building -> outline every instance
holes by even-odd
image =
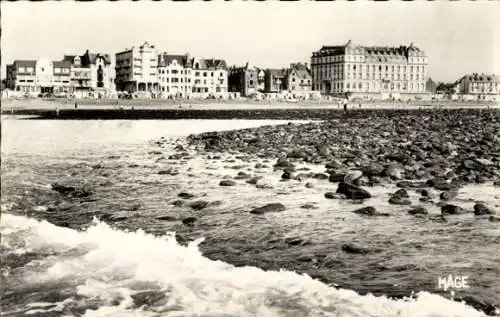
[[[158,61],[158,55],[155,46],[146,42],[140,46],[129,49],[115,54],[115,79],[116,89],[119,91],[124,91],[146,97],[156,97],[159,91],[158,70],[157,71]]]
[[[83,55],[65,55],[63,60],[71,65],[71,75],[70,77],[72,93],[77,97],[104,97],[114,92],[115,89],[113,71],[111,57],[107,54],[91,53],[87,50]]]
[[[426,94],[425,87],[427,75],[427,58],[424,51],[413,45],[394,47],[364,46],[355,45],[349,40],[346,45],[334,46],[323,46],[319,51],[313,52],[311,59],[311,66],[313,83],[312,88],[324,94],[335,95],[352,95],[364,98],[414,98]]]
[[[216,59],[193,58],[191,63],[193,67],[192,72],[192,96],[205,98],[208,97],[221,97],[228,94],[228,75],[226,62],[224,60]]]
[[[458,92],[464,99],[483,100],[500,100],[499,96],[500,92],[500,81],[498,77],[493,74],[479,74],[475,73],[473,74],[464,76],[456,82]]]
[[[259,69],[249,67],[248,62],[245,66],[241,67],[234,67],[234,66],[229,69],[228,80],[228,84],[229,92],[240,92],[241,96],[248,96],[253,94],[258,91],[259,87],[259,79],[258,77],[259,73]]]
[[[286,69],[267,69],[265,72],[265,93],[281,93],[282,91],[287,89],[287,74]]]
[[[188,54],[182,55],[170,55],[166,53],[163,53],[158,56],[158,72],[159,94],[160,98],[181,98],[188,97],[192,91],[192,60]]]
[[[287,71],[287,86],[289,92],[312,92],[312,77],[310,71],[307,66],[307,64],[295,63],[297,64],[291,64],[289,69]]]
[[[15,60],[12,65],[7,65],[7,76],[6,81],[8,89],[19,92],[23,94],[35,96],[41,94],[65,94],[70,92],[71,88],[70,81],[71,69],[71,65],[64,61],[51,61],[45,58],[37,60]]]

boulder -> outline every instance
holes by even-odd
[[[308,181],[305,185],[306,188],[314,188],[314,184],[309,182]]]
[[[208,206],[209,202],[203,200],[199,200],[197,201],[192,202],[188,205],[194,210],[199,210],[203,209]]]
[[[421,181],[400,181],[396,183],[396,186],[400,188],[422,188],[427,187],[427,184],[425,182]]]
[[[491,215],[496,213],[483,204],[482,203],[478,203],[474,205],[474,213],[476,216],[483,215]]]
[[[90,189],[83,187],[77,187],[66,185],[60,184],[56,182],[51,185],[51,188],[59,193],[68,197],[77,198],[84,198],[88,197],[92,195],[92,191]]]
[[[324,173],[314,173],[312,177],[312,178],[316,179],[321,180],[329,179],[329,175],[328,175]]]
[[[338,182],[343,181],[344,178],[346,174],[344,173],[331,173],[329,177],[329,182],[337,183]]]
[[[489,219],[490,222],[500,222],[500,217],[490,216]]]
[[[263,177],[259,176],[256,176],[258,177],[253,177],[247,180],[246,183],[254,185],[258,183],[258,181]]]
[[[315,204],[311,203],[307,203],[305,204],[300,206],[300,208],[305,209],[318,209],[318,208]]]
[[[345,194],[336,193],[332,192],[328,192],[323,196],[328,199],[345,199],[347,198]]]
[[[183,218],[182,223],[187,226],[191,226],[196,222],[197,218],[193,217],[188,217],[184,219]]]
[[[409,214],[414,215],[428,214],[426,208],[419,206],[417,207],[415,207],[409,210],[408,211]]]
[[[236,182],[232,180],[228,179],[227,179],[220,181],[219,186],[235,186],[236,184]]]
[[[458,206],[450,204],[446,204],[441,207],[441,212],[444,216],[446,214],[450,215],[454,215],[467,213],[468,212],[464,209]]]
[[[371,194],[366,190],[361,188],[361,187],[350,184],[344,182],[340,182],[337,189],[336,193],[343,194],[348,198],[351,199],[366,199],[371,198]]]
[[[371,250],[367,248],[359,246],[352,244],[343,244],[342,246],[342,250],[347,253],[354,254],[366,254],[371,252]]]
[[[458,192],[455,190],[448,190],[450,191],[445,191],[440,194],[440,199],[443,200],[450,200],[454,198],[458,195]]]
[[[389,177],[392,179],[398,180],[402,178],[402,176],[403,168],[398,164],[394,164],[387,166],[384,170],[382,174],[384,176]]]
[[[286,210],[286,208],[283,204],[279,203],[272,203],[256,208],[253,209],[249,212],[252,214],[262,214],[272,212],[280,212]]]
[[[411,201],[406,198],[397,196],[393,196],[389,199],[389,203],[391,204],[400,205],[411,205]]]
[[[372,163],[362,168],[363,175],[370,177],[373,176],[380,176],[384,172],[385,168],[381,165],[377,163]]]
[[[238,172],[238,174],[233,178],[238,180],[241,179],[247,179],[251,178],[251,175],[250,175],[246,173],[241,171],[242,172]]]
[[[191,193],[187,192],[182,192],[178,194],[178,198],[179,197],[183,199],[190,199],[194,197],[195,197],[195,195]]]
[[[372,216],[377,214],[377,212],[375,208],[371,206],[367,206],[353,211],[353,212],[361,215],[365,215]]]

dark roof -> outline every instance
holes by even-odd
[[[285,69],[267,69],[266,72],[272,76],[280,77],[284,77],[286,74],[286,73]]]
[[[401,56],[408,57],[409,52],[413,52],[421,54],[425,53],[421,49],[413,45],[413,42],[408,46],[402,45],[398,47],[380,46],[359,46],[353,45],[350,39],[345,45],[323,46],[321,48],[318,52],[314,52],[312,56],[335,54],[345,54],[346,48],[362,50],[364,51],[365,55],[388,56]]]
[[[53,63],[53,67],[61,67],[61,68],[65,67],[70,68],[72,64],[73,63],[71,63],[67,61],[54,61]]]
[[[311,74],[309,70],[304,64],[298,63],[296,64],[291,64],[290,71],[295,71],[296,74],[298,78],[310,78],[311,76]]]
[[[103,59],[105,64],[111,64],[111,60],[109,55],[108,54],[92,53],[88,53],[88,51],[87,51],[89,58],[89,60],[88,60],[90,64],[96,64],[96,62],[98,58],[102,58]]]
[[[36,65],[36,61],[34,60],[17,60],[12,63],[19,67],[23,67],[28,66],[35,67]]]
[[[470,74],[472,75],[467,75],[463,77],[471,81],[476,82],[499,82],[499,79],[493,74]]]
[[[194,59],[192,62],[193,68],[197,66],[196,65],[197,63],[199,67],[196,69],[205,70],[206,70],[227,69],[227,65],[225,61],[226,60],[216,59],[205,59],[202,58],[198,59]]]
[[[161,66],[166,66],[170,65],[175,59],[182,67],[186,67],[188,63],[188,56],[186,55],[170,55],[166,53],[163,53],[158,56],[158,65]]]
[[[76,55],[64,55],[63,60],[64,61],[68,62],[72,64],[73,64],[74,60],[74,57],[75,59]]]

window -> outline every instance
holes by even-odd
[[[173,74],[177,74],[178,72],[178,70],[175,70],[175,69],[170,72]]]
[[[200,72],[195,72],[195,76],[200,76]]]
[[[207,72],[203,72],[203,77],[207,77]]]
[[[211,77],[214,77],[214,73],[212,71],[211,73]]]

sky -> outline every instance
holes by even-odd
[[[350,39],[355,44],[396,46],[413,44],[425,51],[428,57],[428,75],[436,81],[452,82],[467,73],[500,73],[500,1],[428,1],[405,2],[399,1],[377,2],[360,0],[351,2],[344,1],[326,2],[301,1],[297,2],[256,1],[160,2],[138,1],[50,2],[1,2],[1,54],[2,79],[5,77],[5,66],[17,59],[37,59],[43,57],[58,61],[65,55],[82,54],[86,51],[114,54],[132,46],[137,46],[147,41],[155,45],[159,50],[174,54],[189,53],[200,57],[225,59],[229,65],[243,65],[247,62],[254,66],[277,68],[285,67],[294,62],[310,62],[311,53],[325,45],[343,45]]]

